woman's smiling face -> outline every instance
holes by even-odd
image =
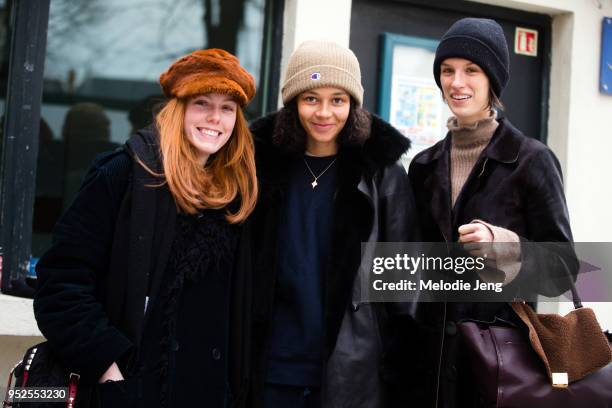
[[[221,149],[231,136],[235,125],[238,105],[231,96],[214,93],[199,95],[192,98],[188,101],[185,112],[184,125],[184,133],[196,151],[199,159],[205,164],[208,157]]]
[[[348,118],[350,110],[350,97],[348,93],[341,88],[329,87],[317,88],[304,92],[298,96],[297,105],[299,120],[307,135],[307,151],[316,156],[332,155],[337,152],[337,138],[339,134],[344,127]]]
[[[459,124],[471,124],[489,116],[489,93],[490,85],[488,77],[482,69],[476,64],[469,60],[461,58],[448,58],[441,63],[440,77],[440,81],[444,97],[449,107],[458,120]]]

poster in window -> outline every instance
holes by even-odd
[[[393,77],[391,95],[391,102],[389,120],[398,130],[412,141],[412,148],[409,156],[413,157],[421,151],[431,146],[440,140],[440,136],[445,132],[445,120],[443,116],[443,108],[438,87],[434,81],[416,77],[398,75]]]
[[[444,103],[439,89],[434,81],[432,68],[438,41],[436,40],[390,33],[382,34],[381,69],[378,106],[378,113],[412,141],[412,146],[410,150],[403,158],[403,163],[407,167],[411,159],[418,153],[433,145],[444,137],[447,131],[446,126],[446,121],[450,114],[448,107]]]

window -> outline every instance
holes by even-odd
[[[223,48],[237,55],[245,67],[259,82],[264,30],[265,0],[91,0],[87,1],[51,0],[45,66],[41,130],[33,224],[32,257],[39,257],[50,245],[52,227],[60,215],[71,203],[92,160],[101,152],[112,150],[124,143],[131,133],[151,123],[154,109],[164,100],[157,81],[160,74],[178,57],[201,48]],[[248,115],[255,116],[261,112],[261,98],[249,106]]]
[[[154,110],[163,100],[157,78],[175,59],[196,49],[217,47],[233,52],[256,79],[258,92],[246,112],[248,118],[254,118],[273,108],[277,99],[280,52],[283,0],[48,0],[26,1],[0,0],[0,110],[8,116],[5,126],[10,132],[0,138],[0,183],[1,235],[0,252],[3,256],[2,292],[30,297],[32,290],[25,278],[34,271],[33,265],[50,245],[52,228],[73,199],[89,166],[96,155],[122,145],[132,132],[152,122]],[[27,70],[28,60],[35,57],[36,69]]]

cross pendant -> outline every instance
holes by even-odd
[[[318,185],[316,178],[311,184],[313,189]]]

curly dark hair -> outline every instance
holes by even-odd
[[[297,98],[294,98],[279,111],[274,130],[273,143],[285,152],[293,154],[303,154],[306,149],[307,134],[300,122],[297,105]],[[345,125],[339,134],[337,140],[340,149],[350,146],[360,146],[366,141],[370,134],[371,118],[370,114],[365,110],[358,106],[355,101],[351,97],[349,115]]]

